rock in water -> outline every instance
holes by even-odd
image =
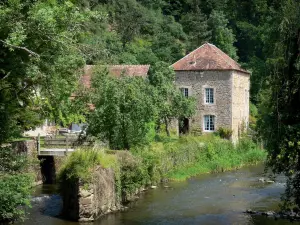
[[[274,183],[274,181],[272,180],[267,180],[267,183]]]

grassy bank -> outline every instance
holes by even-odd
[[[225,140],[213,135],[197,137],[190,136],[182,137],[176,140],[174,140],[155,143],[143,149],[137,149],[133,151],[133,154],[142,158],[145,165],[151,165],[150,169],[153,175],[152,180],[157,180],[157,177],[162,178],[166,178],[174,180],[183,180],[201,173],[216,172],[222,172],[228,170],[239,168],[245,165],[255,164],[264,160],[266,156],[266,152],[258,148],[250,139],[243,138],[234,146],[230,141]]]
[[[93,169],[100,165],[105,168],[114,168],[115,172],[116,185],[116,189],[123,199],[136,191],[140,187],[159,183],[162,179],[183,180],[201,173],[218,172],[239,168],[245,165],[255,164],[264,160],[266,156],[265,151],[261,150],[250,139],[241,139],[239,143],[234,146],[231,142],[212,135],[213,136],[202,136],[200,137],[188,136],[177,138],[166,138],[145,147],[137,147],[129,151],[98,150],[86,149],[77,151],[67,158],[60,172],[60,179],[79,179],[88,183],[90,180]]]
[[[174,166],[174,169],[170,169],[166,174],[169,179],[178,180],[183,180],[196,175],[203,173],[210,173],[223,172],[228,170],[237,169],[243,166],[248,165],[256,164],[263,161],[266,157],[266,152],[257,147],[258,146],[248,139],[241,139],[239,143],[234,146],[231,142],[221,139],[214,137],[204,137],[200,138],[197,138],[193,140],[193,138],[187,138],[186,143],[181,143],[188,148],[192,149],[196,147],[195,151],[195,156],[194,161],[190,161],[190,163]],[[179,145],[178,148],[181,149],[184,147]],[[197,144],[201,146],[197,150]]]

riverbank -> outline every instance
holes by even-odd
[[[266,152],[258,147],[253,141],[247,138],[242,138],[235,146],[229,141],[212,135],[207,136],[195,137],[184,137],[172,146],[164,145],[165,156],[160,164],[165,164],[165,160],[174,150],[175,145],[175,152],[182,156],[175,161],[179,161],[183,163],[173,163],[173,166],[164,171],[165,176],[169,179],[174,180],[183,180],[204,173],[217,173],[240,168],[247,165],[253,165],[264,161],[266,157]]]
[[[150,186],[154,187],[162,181],[173,180],[181,180],[201,173],[214,172],[219,172],[238,168],[244,165],[254,164],[264,160],[266,153],[257,147],[253,142],[248,139],[243,139],[235,146],[229,141],[212,135],[210,136],[195,137],[189,136],[181,137],[177,139],[165,139],[147,146],[133,149],[129,151],[110,151],[85,149],[75,152],[67,158],[60,172],[59,178],[60,180],[62,197],[64,198],[64,213],[66,217],[73,220],[90,221],[98,217],[111,212],[120,210],[124,204],[136,199],[136,195]],[[66,187],[72,187],[67,190]]]
[[[222,225],[233,224],[264,225],[300,225],[300,222],[296,221],[292,223],[287,220],[276,220],[272,217],[242,213],[249,209],[262,212],[275,211],[279,211],[280,196],[284,191],[285,176],[277,176],[274,183],[262,182],[258,180],[262,177],[268,177],[268,174],[264,174],[264,164],[259,164],[254,166],[246,166],[238,170],[234,170],[221,173],[204,174],[196,176],[183,182],[171,181],[167,184],[168,188],[164,188],[165,185],[160,185],[155,189],[151,189],[140,195],[138,200],[131,203],[131,207],[124,212],[111,213],[89,224],[96,225],[106,225],[137,224],[141,225],[158,224],[174,225],[179,224],[218,224]],[[15,225],[78,225],[78,223],[64,220],[59,216],[62,207],[62,203],[58,204],[57,200],[58,194],[54,185],[43,185],[35,188],[32,207],[29,211],[28,219],[23,222],[19,222]]]

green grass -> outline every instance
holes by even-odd
[[[131,150],[133,154],[143,159],[143,164],[148,165],[148,169],[152,181],[157,181],[164,177],[172,180],[183,180],[202,173],[212,173],[225,171],[239,168],[245,165],[255,164],[264,160],[266,156],[266,152],[260,149],[250,140],[246,138],[241,139],[238,144],[234,145],[229,141],[218,137],[214,135],[199,136],[183,136],[179,138],[168,138],[164,137],[160,139],[160,141],[152,143],[151,145],[143,148],[138,148]]]
[[[241,168],[242,166],[256,164],[263,161],[266,157],[266,152],[263,150],[258,148],[251,140],[247,139],[241,139],[239,143],[234,146],[233,144],[228,141],[221,139],[217,137],[203,137],[198,139],[204,143],[201,151],[199,151],[199,155],[195,158],[196,160],[185,165],[178,166],[178,167],[170,170],[167,174],[167,178],[174,180],[184,180],[190,177],[195,176],[202,173],[211,173],[222,172],[235,169]]]
[[[77,150],[68,156],[65,160],[59,172],[59,179],[68,179],[79,178],[82,180],[88,181],[91,177],[91,171],[95,168],[100,165],[105,168],[116,168],[117,164],[117,158],[113,155],[106,154],[103,150],[96,150],[87,148],[83,148]]]

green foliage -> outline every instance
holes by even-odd
[[[220,137],[224,139],[230,140],[232,136],[233,131],[231,129],[220,127],[217,132]]]
[[[140,77],[130,77],[122,76],[118,78],[109,75],[107,71],[100,67],[101,68],[96,69],[93,74],[91,100],[96,108],[91,114],[88,121],[89,122],[88,133],[102,140],[107,141],[112,149],[128,149],[136,145],[146,144],[150,142],[153,137],[153,128],[152,121],[155,120],[156,108],[152,99],[153,88],[148,84],[146,80]]]
[[[59,172],[59,181],[62,182],[65,180],[70,180],[81,179],[82,182],[90,182],[92,177],[92,172],[96,167],[100,165],[105,168],[114,168],[116,171],[118,167],[116,156],[109,154],[105,154],[103,149],[79,149],[73,153],[69,156],[67,158],[64,162]]]
[[[249,127],[251,130],[256,131],[256,126],[258,115],[258,110],[256,106],[252,103],[250,103],[250,110],[249,123]]]
[[[89,149],[77,151],[67,158],[59,174],[61,187],[67,184],[64,182],[79,179],[85,184],[91,182],[91,176],[95,168],[99,166],[106,168],[113,168],[115,172],[116,190],[121,197],[123,203],[131,200],[134,195],[142,188],[150,185],[157,184],[166,178],[181,180],[201,173],[212,172],[219,172],[240,167],[244,165],[254,164],[262,161],[265,157],[265,152],[260,149],[249,139],[243,139],[235,147],[230,141],[221,139],[213,135],[199,137],[185,136],[178,138],[166,137],[163,142],[153,142],[149,145],[141,147],[139,146],[131,149],[131,151],[117,151],[107,150],[105,154],[103,151]]]
[[[30,206],[30,189],[33,182],[33,176],[25,171],[28,171],[29,160],[26,155],[18,154],[11,149],[11,147],[0,147],[0,203],[0,223],[4,221],[5,222],[13,221],[19,219],[24,219],[25,214],[23,206]]]
[[[244,165],[255,164],[262,161],[266,158],[266,152],[258,148],[251,140],[241,141],[242,144],[238,143],[236,147],[229,141],[217,138],[216,136],[210,135],[209,136],[195,137],[185,137],[189,141],[183,140],[177,147],[177,152],[181,152],[181,158],[173,163],[173,169],[167,172],[169,178],[178,180],[182,180],[201,173],[214,172],[221,172],[232,169],[238,168]],[[163,164],[166,164],[165,160]]]
[[[11,149],[11,147],[1,147],[0,150],[0,175],[5,173],[10,174],[14,174],[27,169],[29,161],[27,155],[22,154],[18,154]]]
[[[130,152],[126,151],[121,151],[117,153],[118,160],[120,165],[120,178],[121,190],[122,202],[126,202],[130,199],[131,195],[135,194],[137,190],[138,190],[143,186],[147,185],[147,180],[149,183],[149,177],[148,172],[146,169],[145,165],[142,164],[143,162],[141,158],[133,156]]]
[[[117,31],[121,38],[121,41],[124,47],[128,42],[129,42],[133,40],[135,36],[137,36],[141,31],[143,25],[145,25],[146,20],[145,16],[146,12],[146,9],[140,4],[137,1],[133,0],[124,0],[120,1],[112,1],[113,11],[114,26],[116,27]]]
[[[228,24],[229,22],[227,18],[226,20],[225,14],[221,11],[217,11],[213,10],[210,15],[207,23],[212,33],[212,37],[210,41],[215,45],[226,53],[232,58],[236,60],[238,59],[237,54],[237,50],[234,46],[235,40],[236,42],[235,36],[233,33],[232,29],[228,28]]]
[[[6,175],[0,176],[0,221],[5,222],[11,221],[19,219],[24,219],[25,213],[23,207],[30,206],[30,191],[33,180],[31,175],[25,174],[16,174],[14,175]]]
[[[85,36],[84,26],[92,17],[100,17],[96,14],[89,11],[80,11],[78,7],[69,1],[20,1],[6,1],[1,4],[0,9],[0,42],[1,50],[0,54],[1,58],[0,63],[0,94],[1,104],[0,108],[10,116],[9,120],[5,123],[0,122],[1,130],[8,135],[11,129],[22,131],[28,129],[32,128],[41,123],[41,119],[46,117],[60,122],[65,122],[65,119],[71,114],[73,118],[77,111],[65,110],[70,102],[67,100],[77,87],[79,75],[78,70],[84,63],[84,56],[81,50],[83,48],[79,43],[81,39]],[[6,115],[1,113],[0,121],[5,121]]]
[[[194,11],[189,12],[182,17],[181,21],[180,21],[183,26],[184,30],[188,35],[188,51],[194,50],[200,46],[204,43],[210,40],[211,36],[211,32],[208,27],[206,15],[201,12],[200,8],[196,6]]]
[[[160,142],[152,143],[150,147],[138,148],[132,150],[133,154],[138,156],[143,159],[143,165],[147,165],[147,170],[149,175],[150,181],[157,182],[164,178],[168,178],[178,180],[182,180],[201,173],[212,172],[219,172],[240,167],[244,165],[255,164],[266,158],[266,152],[260,149],[249,139],[242,139],[235,147],[230,141],[221,139],[213,135],[208,135],[199,137],[185,136],[175,139],[164,139],[164,142]]]
[[[288,178],[286,192],[284,198],[286,205],[293,203],[300,206],[299,189],[300,180],[299,171],[299,150],[300,128],[300,89],[299,76],[300,72],[299,63],[300,65],[299,56],[300,50],[299,41],[300,35],[299,31],[300,25],[300,6],[299,1],[291,0],[280,2],[278,12],[271,22],[269,20],[269,37],[265,43],[272,47],[267,60],[267,70],[269,75],[267,81],[267,88],[262,94],[260,98],[260,105],[259,110],[262,114],[259,116],[258,127],[261,135],[263,136],[268,153],[268,165],[277,173],[284,173]]]
[[[150,83],[154,88],[154,93],[153,97],[155,104],[158,109],[158,127],[160,127],[162,121],[165,126],[166,133],[170,136],[169,125],[172,119],[176,119],[180,117],[184,117],[188,118],[192,116],[195,112],[195,99],[191,97],[188,98],[184,97],[174,84],[175,74],[174,70],[165,63],[163,62],[159,62],[150,68],[150,72],[149,79]]]

